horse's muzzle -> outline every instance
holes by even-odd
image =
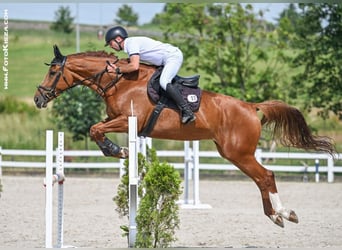
[[[40,108],[45,108],[47,107],[47,103],[45,98],[41,95],[38,95],[34,96],[34,101],[36,105],[37,108],[42,109]]]

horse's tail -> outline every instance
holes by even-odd
[[[307,124],[301,112],[297,109],[286,104],[286,103],[279,101],[265,101],[265,102],[253,104],[263,113],[263,117],[261,120],[261,124],[269,127],[273,126],[273,137],[278,139],[281,144],[285,146],[300,148],[306,150],[311,150],[328,153],[334,157],[336,150],[331,138],[323,136],[314,136]]]

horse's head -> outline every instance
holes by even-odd
[[[69,88],[72,87],[68,82],[72,82],[72,76],[65,73],[64,69],[67,57],[62,54],[57,46],[58,45],[54,45],[54,58],[51,63],[46,65],[50,66],[48,72],[45,77],[43,81],[37,88],[34,98],[35,103],[38,108],[42,108],[47,106],[48,102],[57,97],[60,93]]]
[[[46,107],[49,102],[58,96],[64,91],[77,85],[83,85],[91,88],[103,97],[108,89],[116,83],[119,79],[119,75],[107,74],[106,68],[108,62],[118,63],[119,59],[113,54],[108,54],[104,51],[94,52],[87,52],[64,56],[55,44],[54,49],[54,58],[48,66],[51,66],[43,81],[38,87],[34,97],[34,101],[37,107],[40,108]]]

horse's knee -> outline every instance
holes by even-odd
[[[96,129],[94,124],[93,126],[91,126],[89,131],[90,137],[93,141],[94,139],[95,141]]]
[[[90,130],[89,133],[90,131],[90,136],[91,140],[96,141],[103,141],[104,137],[103,133],[100,132],[96,123],[95,125],[91,126]]]

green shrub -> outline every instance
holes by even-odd
[[[176,202],[181,194],[181,179],[179,174],[169,163],[159,163],[155,150],[148,150],[146,159],[142,154],[138,153],[138,172],[141,181],[138,190],[140,201],[136,219],[137,225],[137,235],[135,247],[144,248],[152,248],[169,247],[172,242],[176,240],[175,235],[175,231],[179,225],[178,206]],[[128,216],[129,212],[128,201],[129,184],[128,173],[128,162],[126,159],[125,164],[125,173],[122,177],[121,182],[118,187],[117,195],[113,199],[117,206],[116,211],[122,216]],[[124,225],[120,227],[124,232],[124,236],[128,237],[128,226]]]
[[[7,97],[0,97],[0,113],[6,114],[21,113],[19,114],[26,113],[30,115],[30,116],[35,115],[38,113],[37,109],[32,105],[30,105],[27,103],[19,100],[15,98],[10,96],[5,96]]]

